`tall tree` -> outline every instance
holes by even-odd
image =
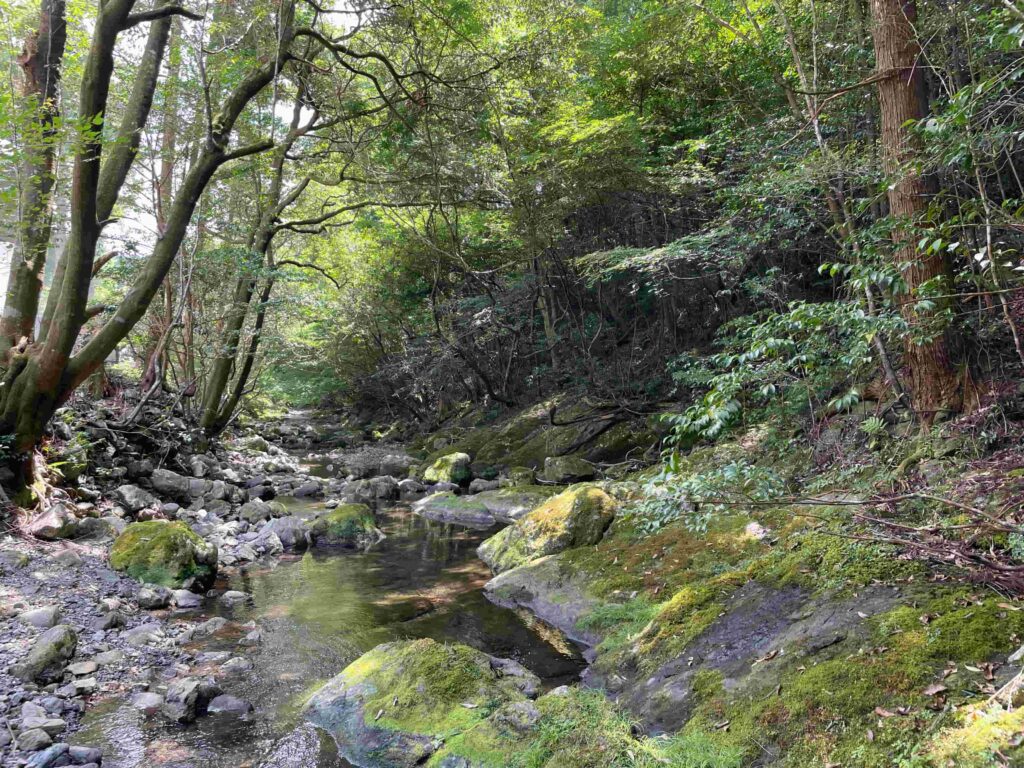
[[[938,413],[960,410],[963,398],[962,385],[952,358],[953,343],[950,329],[931,327],[938,324],[933,312],[918,309],[923,288],[944,295],[951,293],[952,266],[946,249],[921,250],[913,225],[925,215],[936,189],[935,179],[920,170],[917,144],[909,126],[925,117],[928,111],[923,55],[916,31],[917,11],[915,0],[871,0],[873,36],[877,67],[883,164],[888,180],[887,194],[891,215],[898,223],[893,232],[895,262],[903,273],[908,291],[901,303],[901,311],[912,332],[906,335],[905,355],[910,370],[913,406],[922,423],[930,424]],[[938,300],[940,306],[949,300]]]

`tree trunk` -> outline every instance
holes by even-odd
[[[54,123],[59,113],[58,98],[67,33],[65,0],[42,0],[39,27],[26,41],[18,61],[24,76],[24,94],[30,110],[35,113],[26,136],[21,173],[20,207],[21,211],[16,248],[14,253],[3,315],[0,319],[0,358],[5,357],[21,338],[32,338],[42,284],[42,277],[51,235],[51,218],[50,199],[55,176],[54,161],[57,137]]]
[[[920,289],[925,283],[945,285],[937,294],[951,293],[951,265],[946,252],[922,253],[918,248],[914,225],[926,211],[935,189],[934,181],[914,165],[919,153],[907,123],[925,118],[928,106],[923,73],[923,55],[914,29],[917,17],[915,0],[871,0],[874,45],[878,72],[884,76],[878,83],[884,168],[888,178],[888,200],[891,214],[899,223],[893,233],[895,262],[904,275],[909,290],[901,302],[901,312],[912,331],[906,335],[905,354],[911,377],[913,406],[922,424],[929,425],[939,413],[959,410],[962,404],[962,387],[952,357],[952,342],[950,329],[926,330],[928,326],[942,321],[930,312],[919,312],[916,307]]]

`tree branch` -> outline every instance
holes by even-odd
[[[152,9],[147,11],[131,14],[125,19],[121,29],[125,30],[142,23],[157,20],[174,16],[182,16],[189,19],[197,21],[204,18],[203,14],[175,5],[170,5]]]

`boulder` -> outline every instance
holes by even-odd
[[[317,497],[323,495],[323,489],[321,483],[315,480],[310,480],[296,487],[292,492],[292,496],[296,498]]]
[[[345,486],[340,493],[341,499],[346,502],[369,504],[383,500],[392,500],[398,498],[399,494],[398,482],[393,478],[385,476],[353,481]]]
[[[566,490],[523,517],[516,523],[483,542],[477,550],[479,557],[497,573],[522,565],[541,557],[569,549],[598,543],[615,517],[618,503],[596,485],[577,485]]]
[[[482,492],[474,496],[475,500],[484,505],[490,513],[498,522],[511,523],[516,521],[543,504],[558,493],[560,489],[549,486],[531,486],[519,486]]]
[[[305,521],[296,516],[290,516],[273,519],[264,524],[260,530],[255,543],[259,543],[273,535],[277,538],[285,551],[303,551],[309,547],[309,534]]]
[[[424,764],[442,744],[436,735],[468,731],[485,720],[492,709],[508,703],[525,701],[539,688],[539,680],[519,664],[495,658],[467,646],[443,644],[427,639],[382,644],[361,657],[319,690],[307,704],[306,718],[332,735],[345,759],[367,768],[410,768]]]
[[[240,507],[238,513],[239,518],[250,523],[254,523],[269,519],[272,515],[270,505],[260,499],[254,499],[247,502]]]
[[[115,492],[115,497],[120,504],[130,513],[134,514],[148,507],[154,507],[160,504],[159,500],[149,492],[135,485],[128,484],[119,486]]]
[[[148,716],[155,714],[159,711],[164,702],[164,698],[158,694],[153,692],[138,692],[133,695],[131,699],[132,706],[140,710]]]
[[[238,716],[244,716],[254,712],[254,707],[250,702],[231,695],[223,694],[211,699],[207,707],[208,714],[224,714]]]
[[[479,529],[486,529],[496,525],[496,520],[486,506],[474,497],[457,496],[452,491],[433,494],[414,503],[412,508],[415,513],[428,519]]]
[[[196,588],[203,592],[212,585],[216,575],[218,559],[217,547],[205,541],[182,522],[150,521],[130,524],[113,544],[110,553],[110,564],[116,570],[124,571],[142,581],[174,588]]]
[[[471,458],[467,453],[451,453],[439,458],[423,472],[423,479],[429,483],[448,482],[456,484],[467,483],[473,475],[470,468]]]
[[[416,462],[414,458],[410,456],[402,454],[390,454],[382,457],[378,466],[378,475],[390,476],[398,478],[405,478],[408,474],[410,469]]]
[[[167,718],[178,723],[188,723],[193,721],[199,716],[207,713],[209,703],[222,693],[220,688],[211,678],[203,679],[192,677],[185,677],[174,681],[168,687],[160,711]]]
[[[377,527],[372,510],[364,504],[343,504],[319,517],[309,525],[309,531],[314,545],[318,547],[340,546],[365,548],[381,540],[384,536]]]
[[[183,476],[170,470],[161,468],[153,470],[150,476],[150,481],[157,492],[171,497],[178,501],[190,499],[189,488],[189,478]]]
[[[29,532],[37,538],[44,540],[52,540],[72,538],[77,534],[78,520],[69,506],[62,503],[54,503],[47,510],[30,520],[27,527]]]
[[[596,475],[594,467],[576,454],[563,456],[546,457],[544,464],[544,479],[551,483],[564,484],[593,479]]]
[[[41,728],[32,728],[19,733],[17,740],[17,745],[20,750],[37,752],[51,746],[52,742],[52,736]]]
[[[10,672],[14,677],[27,682],[47,683],[59,680],[67,663],[74,655],[77,645],[77,634],[70,625],[60,624],[45,631],[34,642],[26,658],[12,666]]]
[[[171,590],[163,586],[152,584],[148,584],[141,587],[136,594],[136,600],[140,608],[151,610],[156,610],[166,608],[170,603],[172,599],[172,594]]]
[[[468,489],[469,494],[478,494],[482,492],[494,490],[498,489],[500,486],[499,480],[486,480],[482,478],[476,478],[470,482]]]
[[[536,470],[529,467],[510,467],[500,481],[501,487],[531,486],[536,483]]]
[[[47,629],[53,627],[60,621],[61,615],[61,611],[58,605],[42,607],[20,613],[18,616],[19,621],[41,629]]]

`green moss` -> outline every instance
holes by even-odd
[[[480,652],[466,646],[441,644],[429,639],[379,646],[361,657],[346,668],[343,674],[349,685],[368,683],[375,692],[365,702],[364,711],[367,725],[420,734],[445,735],[468,728],[485,718],[502,702],[524,698],[509,678],[500,677],[490,666],[488,658]]]
[[[970,708],[958,714],[958,725],[938,734],[925,751],[929,764],[936,766],[956,766],[960,768],[1000,768],[1008,764],[1019,765],[1024,757],[1024,750],[1019,742],[1019,736],[1024,730],[1024,708],[1005,709],[1000,704]]]
[[[572,548],[597,543],[613,519],[617,508],[617,502],[597,486],[584,484],[572,487],[547,501],[520,519],[517,523],[484,542],[479,549],[480,557],[497,571],[508,570],[538,558]]]
[[[116,570],[124,571],[140,581],[174,587],[180,587],[193,580],[201,586],[209,588],[216,574],[217,550],[192,531],[186,524],[181,522],[148,521],[131,523],[115,541],[110,552],[110,565]]]
[[[342,543],[346,542],[357,543],[367,540],[375,539],[377,535],[376,522],[372,511],[367,505],[354,503],[341,505],[330,511],[313,522],[310,529],[313,535],[318,539],[323,538],[330,542]]]
[[[438,458],[423,472],[423,476],[426,481],[431,483],[446,482],[458,484],[468,481],[472,475],[470,468],[470,455],[460,452],[446,454]]]

